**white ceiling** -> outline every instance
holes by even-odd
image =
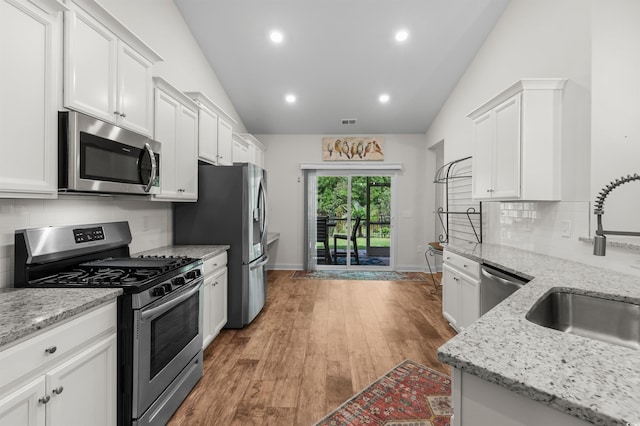
[[[249,132],[256,134],[340,134],[425,133],[429,126],[506,6],[509,0],[174,0]],[[270,41],[269,34],[273,28],[284,32],[284,41],[277,46]],[[395,32],[402,28],[409,31],[409,40],[399,45],[394,38]],[[296,104],[287,104],[284,99],[286,93],[296,93]],[[384,105],[377,101],[381,93],[389,93],[390,101]],[[357,119],[356,125],[341,125],[341,119]]]

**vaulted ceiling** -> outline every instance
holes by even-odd
[[[174,0],[249,132],[256,134],[302,134],[425,133],[431,123],[510,0],[185,0]],[[276,43],[269,38],[273,30],[282,33],[282,42]],[[406,41],[398,42],[394,37],[399,30],[407,31]],[[355,124],[342,124],[342,119],[356,119]],[[295,95],[295,102],[288,103],[285,95]],[[383,104],[378,98],[385,93],[389,100]]]

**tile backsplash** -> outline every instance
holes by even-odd
[[[640,249],[627,249],[615,247],[608,244],[606,257],[592,255],[592,243],[579,240],[592,237],[595,229],[595,218],[592,213],[591,202],[483,202],[483,242],[504,245],[611,269],[640,276]],[[636,243],[640,248],[640,237]],[[610,242],[616,237],[608,237]]]
[[[132,232],[132,242],[129,249],[133,253],[172,244],[171,203],[132,199],[90,196],[64,195],[55,200],[0,199],[0,288],[13,287],[14,237],[15,230],[36,227],[118,221],[128,221]]]

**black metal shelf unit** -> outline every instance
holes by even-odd
[[[465,209],[460,207],[469,201],[465,199],[462,203],[458,197],[462,194],[466,198],[471,199],[471,192],[469,188],[471,184],[471,176],[470,161],[472,157],[470,156],[449,162],[438,169],[435,176],[434,183],[445,185],[445,198],[444,207],[439,207],[437,211],[443,230],[444,234],[439,236],[440,243],[445,243],[449,242],[451,221],[449,216],[458,216],[463,215],[467,217],[468,223],[470,230],[462,230],[458,233],[473,235],[477,243],[482,243],[482,222],[481,218],[482,210],[482,203],[478,202],[476,206],[470,206]],[[476,215],[479,220],[472,220]],[[456,197],[454,203],[452,198]]]
[[[471,198],[471,156],[449,162],[438,169],[433,183],[445,185],[444,207],[437,208],[438,217],[444,233],[438,236],[439,242],[428,243],[425,253],[425,257],[432,279],[434,289],[432,293],[438,292],[438,284],[434,276],[429,258],[438,255],[442,255],[443,251],[441,243],[449,243],[451,224],[457,224],[456,237],[468,238],[470,242],[482,243],[482,203],[477,201],[477,205],[470,206],[469,204],[476,204]],[[468,223],[457,219],[462,216],[466,216]]]

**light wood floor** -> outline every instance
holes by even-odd
[[[437,361],[436,349],[455,334],[441,315],[441,296],[431,295],[432,282],[386,281],[291,280],[292,271],[269,271],[268,295],[266,306],[253,323],[241,330],[223,330],[204,353],[204,376],[171,419],[168,425],[311,425],[399,363],[408,358],[445,373],[450,373],[448,366]]]

